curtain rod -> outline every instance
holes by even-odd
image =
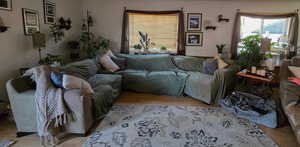
[[[180,10],[183,11],[184,9],[184,7],[181,7]],[[127,10],[127,8],[128,7],[124,6],[124,10]]]
[[[238,12],[242,11],[240,9],[236,9],[237,13]],[[299,11],[299,9],[296,9],[295,12],[298,13]],[[248,13],[247,11],[246,13]],[[252,11],[252,13],[253,13],[253,12]],[[255,13],[255,12],[254,11],[254,13]]]

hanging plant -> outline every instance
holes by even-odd
[[[55,43],[57,43],[57,42],[62,40],[62,39],[65,35],[63,30],[61,29],[59,25],[55,24],[53,25],[52,25],[48,28],[50,28],[50,34],[54,39]]]

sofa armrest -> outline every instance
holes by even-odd
[[[7,90],[15,93],[20,93],[30,90],[34,90],[35,88],[35,82],[29,77],[31,76],[21,76],[23,77],[18,77],[18,78],[7,81],[6,86]]]
[[[212,88],[211,92],[213,99],[215,103],[218,103],[218,101],[224,98],[228,92],[234,89],[236,82],[236,74],[239,70],[239,67],[237,66],[231,66],[231,67],[223,69],[219,69],[215,71],[213,80],[212,84]]]
[[[291,61],[289,60],[284,60],[281,65],[280,70],[280,81],[284,81],[288,79],[289,76],[291,76],[291,72],[289,71],[288,67],[291,63]]]

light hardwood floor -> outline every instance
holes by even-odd
[[[128,92],[124,92],[116,102],[115,105],[132,104],[152,104],[169,105],[192,106],[213,107],[217,107],[214,105],[207,105],[195,100],[188,98],[180,98],[165,96],[160,96],[148,94],[144,94]],[[17,143],[12,147],[40,147],[39,137],[35,134],[19,138],[15,138],[16,127],[12,121],[4,120],[0,120],[0,140],[7,139],[17,140]],[[291,129],[287,124],[284,127],[273,129],[261,126],[260,127],[278,143],[280,147],[300,147],[300,145],[296,143],[296,139]],[[64,147],[81,147],[87,137],[80,137],[72,135],[68,135],[59,146]]]

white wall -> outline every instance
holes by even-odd
[[[18,69],[24,67],[31,67],[38,64],[38,51],[32,48],[32,41],[31,37],[24,35],[23,27],[22,8],[28,8],[40,11],[39,12],[39,15],[41,27],[41,32],[48,33],[49,31],[48,29],[49,25],[44,24],[43,0],[13,0],[13,11],[8,11],[0,10],[0,15],[3,19],[6,25],[10,26],[9,30],[4,33],[0,33],[0,84],[1,88],[0,93],[0,98],[6,98],[5,86],[5,82],[9,79],[16,77],[18,74]],[[74,38],[78,38],[82,19],[82,0],[53,0],[56,4],[58,17],[62,16],[65,18],[71,18],[73,27],[70,31],[66,32],[64,40],[56,44],[52,39],[48,37],[47,46],[47,50],[43,52],[43,56],[45,56],[46,51],[49,53],[58,54],[68,56],[68,52],[65,48],[65,42],[70,39]]]
[[[283,0],[280,2],[256,1],[226,0],[216,0],[212,1],[198,0],[83,0],[84,9],[88,9],[91,11],[96,23],[96,27],[94,27],[95,32],[113,41],[113,49],[119,52],[121,39],[122,16],[125,5],[127,9],[146,10],[178,10],[183,6],[185,13],[203,13],[203,21],[210,21],[212,25],[217,25],[217,31],[208,31],[204,30],[204,43],[203,47],[187,47],[187,55],[194,56],[215,56],[217,52],[215,44],[226,43],[229,49],[230,44],[234,18],[237,9],[241,9],[241,11],[250,12],[294,12],[298,8],[300,8],[300,2]],[[225,18],[230,18],[230,23],[217,23],[217,17],[219,14],[223,14]]]

